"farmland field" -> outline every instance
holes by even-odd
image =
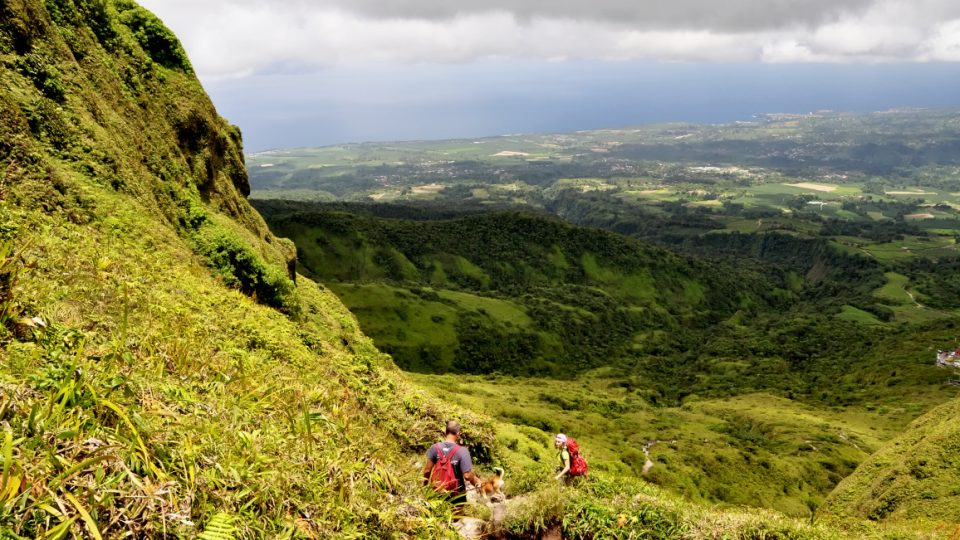
[[[613,228],[616,224],[654,242],[665,242],[662,226],[648,235],[634,220],[670,221],[670,237],[718,230],[798,232],[805,235],[861,237],[867,241],[860,252],[884,261],[956,255],[955,238],[960,232],[960,152],[945,151],[960,135],[955,111],[918,111],[859,115],[827,113],[797,117],[767,116],[753,123],[717,125],[668,124],[550,135],[521,135],[462,140],[348,144],[321,148],[270,151],[247,156],[254,198],[408,204],[431,204],[489,208],[519,207],[556,214],[574,223]],[[853,225],[823,227],[835,220]],[[844,229],[835,234],[827,228]]]

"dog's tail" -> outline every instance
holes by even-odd
[[[505,473],[504,474],[504,469],[503,469],[499,467],[495,467],[494,470],[498,477],[503,478]]]

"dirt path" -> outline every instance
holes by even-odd
[[[651,448],[657,444],[662,442],[670,444],[676,444],[677,440],[668,441],[650,440],[645,443],[642,450],[645,457],[645,463],[642,469],[642,475],[645,475],[656,465],[651,458]]]
[[[504,500],[503,502],[492,504],[492,513],[491,524],[494,530],[500,529],[506,515],[508,506],[514,501],[511,500]]]
[[[502,526],[511,508],[527,500],[527,496],[504,498],[494,501],[479,499],[475,491],[471,488],[467,492],[469,502],[473,504],[484,504],[490,508],[491,514],[489,521],[476,518],[464,518],[457,523],[456,527],[462,538],[470,540],[481,540],[496,534],[502,530]],[[663,442],[671,444],[676,444],[677,440],[671,441],[648,440],[642,448],[645,458],[645,463],[642,469],[642,474],[645,475],[656,465],[651,456],[651,449],[657,444]],[[541,537],[545,540],[562,540],[562,532],[558,527],[543,533]]]
[[[463,538],[470,540],[480,540],[488,538],[490,534],[496,535],[498,531],[502,531],[502,526],[511,508],[525,501],[528,497],[522,496],[495,501],[479,501],[475,493],[471,488],[468,492],[468,501],[474,504],[486,504],[491,510],[491,516],[489,521],[473,518],[464,518],[457,523],[457,530]],[[676,443],[676,441],[670,441],[648,440],[642,448],[645,458],[645,463],[642,469],[642,474],[645,475],[656,465],[651,456],[651,449],[657,444],[663,442]],[[553,540],[562,540],[562,532],[557,528],[546,532],[542,535],[542,539]]]
[[[481,540],[486,536],[487,522],[477,518],[466,517],[461,519],[454,524],[454,527],[461,537],[467,540]]]
[[[659,441],[653,440],[646,443],[643,448],[643,452],[645,457],[645,463],[642,469],[642,475],[646,475],[652,468],[654,464],[650,457],[650,448],[655,445]]]
[[[917,301],[912,293],[904,286],[903,289],[904,291],[908,296],[914,303],[916,307],[923,308],[925,307]]]
[[[461,537],[468,540],[480,540],[487,537],[491,533],[500,530],[510,507],[524,500],[526,497],[505,498],[494,501],[486,501],[478,500],[474,490],[468,490],[468,501],[474,504],[483,504],[491,508],[491,517],[489,521],[476,518],[462,518],[455,526]]]

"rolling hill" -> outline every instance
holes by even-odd
[[[955,523],[960,521],[960,513],[957,503],[960,498],[960,480],[956,474],[960,463],[960,425],[957,420],[960,413],[960,402],[953,401],[932,410],[906,428],[902,434],[874,454],[836,488],[825,503],[825,510],[836,515],[851,516],[878,521],[890,521],[910,519],[936,520]]]
[[[656,471],[644,479],[697,500],[770,507],[795,515],[809,516],[840,481],[918,415],[954,395],[941,372],[916,351],[953,338],[954,322],[902,327],[875,326],[845,319],[851,302],[882,313],[873,292],[887,280],[880,266],[865,257],[845,255],[826,242],[773,234],[707,236],[701,240],[703,252],[740,262],[686,256],[605,231],[572,226],[547,215],[512,211],[479,211],[427,206],[319,204],[283,201],[254,201],[274,230],[296,242],[303,272],[327,284],[357,316],[364,331],[405,370],[423,373],[415,379],[436,394],[482,411],[521,430],[566,431],[589,437],[594,454],[604,456],[600,469],[625,477],[638,476],[643,464],[638,451],[648,440],[673,441],[660,447]],[[523,453],[522,436],[506,439]]]

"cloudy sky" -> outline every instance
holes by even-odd
[[[773,110],[802,111],[812,107],[858,110],[903,106],[960,106],[944,87],[957,85],[956,62],[960,61],[960,1],[950,0],[407,0],[140,0],[179,34],[198,72],[223,114],[242,127],[250,150],[365,140],[475,136],[520,131],[569,130],[667,120],[722,121]]]

